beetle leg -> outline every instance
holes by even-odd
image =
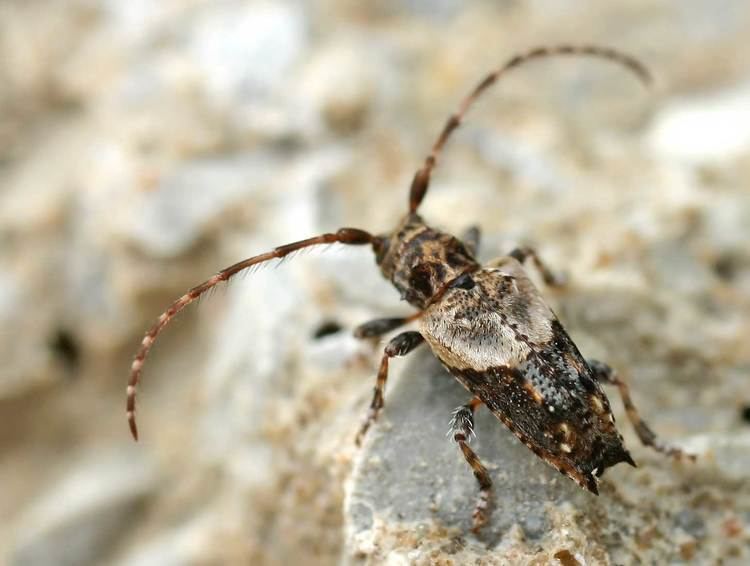
[[[697,456],[685,452],[678,448],[661,440],[645,421],[641,417],[631,398],[628,385],[616,374],[615,370],[605,363],[597,360],[588,360],[587,362],[597,380],[603,383],[614,385],[618,387],[627,415],[633,426],[639,438],[644,445],[652,447],[656,451],[678,459],[685,457],[694,461]]]
[[[354,329],[353,333],[355,337],[360,339],[375,338],[383,335],[399,327],[412,322],[420,317],[424,311],[419,311],[407,317],[381,318],[365,322]]]
[[[399,317],[395,318],[385,318],[375,319],[364,323],[356,327],[353,332],[354,336],[359,339],[374,338],[381,336],[409,322],[410,317]]]
[[[425,341],[420,333],[415,331],[408,331],[397,335],[386,345],[379,369],[370,407],[363,423],[355,439],[357,446],[361,445],[362,440],[370,427],[377,419],[380,412],[384,405],[384,391],[387,379],[389,359],[393,357],[403,356],[407,354]]]
[[[473,532],[478,532],[487,522],[491,513],[492,489],[492,481],[486,468],[482,463],[476,453],[470,448],[469,443],[474,435],[474,412],[481,403],[480,399],[475,397],[467,404],[457,408],[453,413],[449,434],[458,445],[465,459],[469,465],[479,485],[479,497],[473,512]]]
[[[534,264],[541,274],[545,283],[552,287],[559,287],[564,286],[567,282],[567,277],[562,274],[557,274],[550,270],[545,263],[541,260],[536,251],[530,247],[519,247],[510,252],[509,256],[513,257],[523,264],[530,257]]]

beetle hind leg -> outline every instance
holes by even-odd
[[[476,396],[467,404],[457,408],[453,413],[449,434],[458,445],[466,461],[469,465],[479,485],[479,496],[473,512],[473,525],[472,530],[477,534],[487,522],[491,514],[492,494],[492,481],[488,471],[472,448],[468,445],[474,435],[474,412],[481,402]]]
[[[694,461],[697,456],[685,452],[681,449],[662,440],[641,417],[631,398],[629,388],[626,382],[622,380],[608,364],[597,360],[588,360],[588,364],[597,380],[602,383],[614,385],[618,388],[628,417],[632,424],[639,438],[644,445],[649,446],[656,451],[677,459],[687,458]]]

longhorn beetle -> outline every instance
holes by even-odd
[[[642,443],[673,457],[693,457],[661,441],[641,418],[629,395],[628,386],[604,362],[584,358],[528,276],[523,265],[530,260],[548,286],[563,284],[531,248],[522,247],[483,266],[475,259],[480,231],[471,228],[462,240],[427,225],[417,211],[428,190],[431,176],[445,144],[476,100],[504,74],[530,60],[565,55],[596,57],[622,65],[647,86],[651,80],[649,71],[637,59],[609,47],[562,45],[537,48],[515,55],[481,81],[450,116],[411,184],[408,211],[392,232],[379,235],[349,227],[285,245],[234,264],[189,290],[169,307],[148,330],[133,361],[127,389],[127,417],[133,438],[138,439],[135,417],[136,390],[146,358],[160,332],[183,309],[213,287],[244,270],[270,260],[279,259],[304,248],[323,244],[370,245],[382,274],[418,312],[406,317],[377,319],[358,326],[353,333],[360,338],[379,337],[410,322],[417,322],[419,330],[402,332],[389,341],[382,355],[370,408],[355,440],[358,446],[383,407],[389,359],[405,355],[426,342],[434,354],[472,396],[466,404],[454,410],[450,433],[479,483],[479,497],[473,512],[473,527],[476,532],[487,522],[490,512],[492,481],[487,470],[469,444],[473,434],[474,411],[483,404],[540,458],[594,494],[598,494],[598,478],[609,467],[621,462],[636,465],[625,447],[601,384],[613,384],[619,389],[628,417]]]

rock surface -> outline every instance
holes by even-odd
[[[750,41],[750,13],[744,0],[643,2],[354,2],[350,0],[186,2],[45,0],[0,3],[0,525],[0,563],[150,564],[515,563],[748,563],[750,559],[750,423],[750,246],[750,143],[746,134]],[[702,455],[693,467],[674,465],[638,445],[615,398],[618,420],[640,467],[608,470],[600,498],[592,498],[549,470],[486,414],[480,414],[478,449],[492,465],[500,503],[491,529],[480,539],[467,533],[474,481],[444,433],[451,409],[465,400],[464,393],[423,354],[395,364],[382,421],[359,453],[352,439],[367,404],[382,345],[356,342],[349,331],[365,319],[409,313],[363,249],[314,250],[232,281],[183,313],[161,336],[145,368],[139,408],[142,442],[132,445],[123,414],[128,367],[144,330],[172,300],[222,267],[277,245],[349,225],[384,232],[404,213],[410,179],[448,114],[472,85],[498,62],[531,45],[570,41],[612,44],[644,59],[658,80],[650,93],[620,69],[597,62],[565,59],[537,63],[515,73],[477,105],[448,147],[421,212],[434,224],[460,234],[470,223],[482,226],[484,260],[522,243],[535,244],[548,264],[570,276],[565,291],[545,293],[583,352],[625,371],[642,412],[659,432]]]
[[[476,483],[458,448],[445,438],[450,412],[467,401],[467,393],[428,352],[421,352],[400,368],[391,383],[388,407],[357,458],[347,489],[346,510],[349,563],[395,563],[432,564],[443,559],[457,564],[481,562],[495,564],[544,563],[582,564],[679,561],[694,560],[698,563],[720,556],[729,562],[741,560],[747,550],[744,541],[734,546],[726,530],[734,517],[742,516],[750,501],[745,492],[721,503],[722,513],[716,514],[716,495],[747,483],[748,432],[731,439],[718,436],[670,439],[701,458],[697,463],[671,461],[637,445],[627,422],[619,422],[639,466],[638,470],[622,466],[608,470],[600,483],[600,497],[587,493],[532,454],[487,410],[478,411],[473,447],[493,475],[495,507],[490,522],[478,536],[471,532],[471,515],[477,496]],[[726,541],[711,540],[709,533],[719,533]],[[616,392],[610,392],[611,400],[616,401]]]
[[[358,457],[347,502],[350,536],[354,543],[373,536],[376,523],[396,526],[400,524],[436,523],[453,527],[459,534],[471,531],[471,515],[477,496],[476,482],[457,447],[445,439],[452,410],[466,403],[469,395],[428,352],[422,352],[405,367],[390,388],[387,415]],[[547,507],[570,501],[581,503],[592,497],[561,477],[557,471],[527,454],[528,450],[487,411],[483,410],[476,415],[475,430],[477,438],[471,443],[495,478],[498,505],[487,528],[481,534],[481,539],[492,545],[515,525],[519,525],[529,540],[537,541],[551,528]],[[374,544],[367,540],[364,545]]]

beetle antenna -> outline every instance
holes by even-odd
[[[127,398],[126,407],[128,422],[133,439],[138,440],[138,431],[135,418],[136,390],[139,383],[144,363],[157,337],[168,323],[184,308],[221,282],[229,280],[233,276],[242,271],[270,260],[283,258],[301,249],[316,245],[339,243],[353,245],[361,245],[373,243],[375,238],[367,232],[359,229],[351,228],[343,228],[334,233],[328,233],[275,248],[269,252],[246,259],[222,270],[204,282],[192,288],[176,301],[165,311],[159,317],[143,338],[139,349],[132,363],[130,375],[127,387]]]
[[[649,86],[653,79],[647,67],[634,57],[612,48],[592,45],[557,45],[559,46],[538,47],[511,57],[505,63],[485,77],[463,100],[455,113],[449,117],[423,165],[416,173],[412,182],[409,200],[409,212],[415,214],[429,187],[430,176],[447,141],[463,120],[466,113],[483,93],[509,71],[522,65],[531,60],[557,56],[575,56],[599,58],[621,65],[635,75],[644,85]]]

